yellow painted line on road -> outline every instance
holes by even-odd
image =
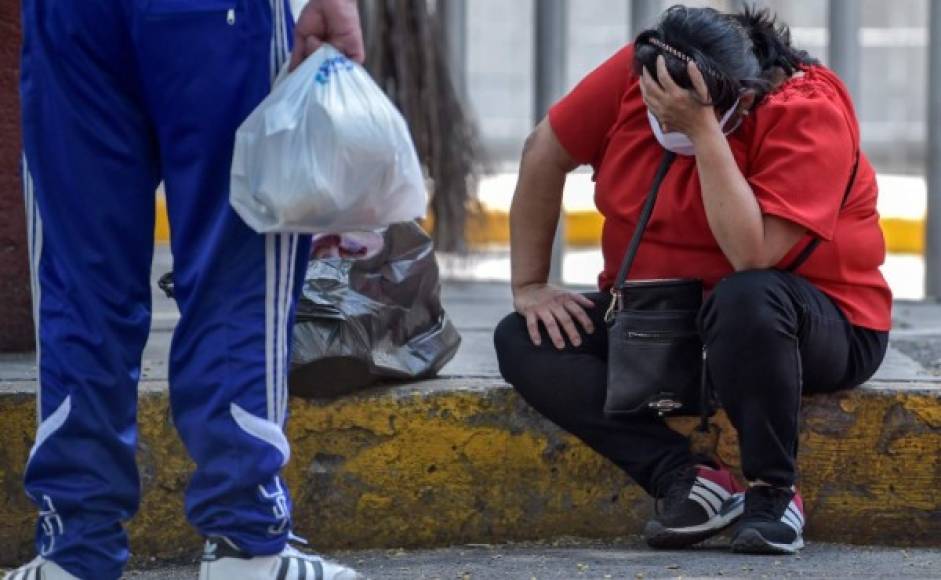
[[[156,195],[156,202],[155,237],[156,242],[164,244],[169,243],[170,237],[169,221],[167,213],[166,201],[164,195]]]
[[[924,250],[924,220],[886,217],[880,221],[885,237],[888,251],[894,253],[922,254]],[[472,218],[468,228],[468,242],[471,246],[504,245],[509,244],[509,215],[504,211],[489,211]],[[565,232],[567,244],[574,247],[599,246],[604,219],[599,213],[586,211],[567,212],[565,219]]]
[[[888,251],[894,253],[922,254],[924,250],[924,220],[918,219],[883,217],[880,222],[885,236]],[[468,225],[467,238],[470,247],[479,247],[491,245],[507,245],[509,241],[509,216],[507,212],[498,210],[486,210],[470,218]],[[599,213],[592,211],[573,211],[565,214],[565,229],[567,245],[575,247],[597,246],[600,242],[604,219]],[[158,243],[168,243],[170,236],[170,230],[166,212],[166,204],[163,196],[157,196],[155,238]]]
[[[883,217],[880,222],[889,252],[920,254],[924,253],[925,227],[924,220],[887,217]]]

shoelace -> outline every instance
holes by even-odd
[[[765,485],[758,485],[750,488],[745,495],[745,503],[743,519],[769,521],[775,521],[779,520],[794,496],[794,492],[788,489]]]

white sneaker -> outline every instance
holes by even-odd
[[[199,580],[361,580],[365,578],[353,570],[315,555],[302,552],[287,544],[280,554],[269,556],[251,556],[242,551],[225,538],[211,538],[206,542],[201,562]]]
[[[3,577],[4,580],[79,580],[78,578],[69,573],[53,562],[45,559],[40,556],[35,558],[34,560],[16,569],[6,573]]]

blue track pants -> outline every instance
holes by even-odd
[[[283,428],[287,412],[287,370],[294,299],[299,289],[310,242],[304,236],[255,234],[228,205],[229,172],[235,129],[268,92],[277,67],[288,58],[292,26],[287,0],[24,0],[22,80],[24,167],[38,340],[39,428],[26,470],[26,490],[38,507],[37,550],[78,577],[99,580],[117,579],[128,556],[128,540],[121,524],[139,508],[140,482],[135,462],[137,384],[151,317],[150,270],[153,256],[154,190],[164,180],[171,226],[177,300],[182,316],[173,336],[169,378],[173,421],[198,468],[186,492],[186,515],[201,534],[225,536],[249,552],[260,555],[280,552],[290,529],[290,498],[278,474],[290,455]]]

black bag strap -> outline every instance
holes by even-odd
[[[820,237],[813,237],[804,248],[784,270],[793,273],[805,263],[821,242]],[[854,184],[858,168],[860,155],[859,150],[857,149],[849,180],[842,199],[840,207],[840,211],[845,207]]]
[[[618,305],[619,289],[626,280],[637,253],[643,235],[651,217],[659,189],[671,164],[675,160],[676,154],[666,150],[655,174],[651,188],[647,196],[637,225],[634,231],[615,281],[611,289],[612,300],[605,314],[605,320],[610,323]]]
[[[614,284],[615,290],[621,287],[626,280],[637,253],[643,235],[651,218],[660,186],[669,168],[677,155],[672,152],[666,150],[655,175],[644,205],[637,225],[634,231]]]

